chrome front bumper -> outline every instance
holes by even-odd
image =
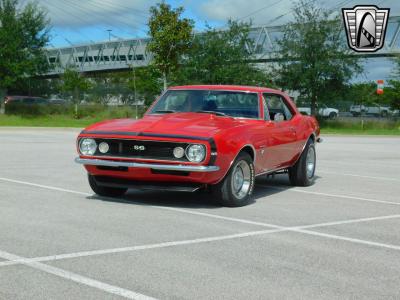
[[[185,165],[163,164],[142,163],[130,162],[112,161],[108,160],[92,159],[83,159],[78,157],[75,160],[76,163],[86,165],[100,166],[115,167],[141,168],[148,168],[156,170],[180,171],[193,172],[214,172],[219,170],[219,166],[201,166]]]

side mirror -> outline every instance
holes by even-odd
[[[281,122],[285,120],[285,118],[283,114],[281,113],[276,113],[274,116],[274,121],[279,122]]]

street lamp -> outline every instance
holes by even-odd
[[[111,34],[112,30],[111,29],[107,29],[109,36],[109,41],[111,41]]]

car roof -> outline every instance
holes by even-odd
[[[281,93],[281,91],[274,89],[262,87],[252,86],[230,85],[186,85],[184,86],[178,86],[170,87],[169,90],[185,90],[189,89],[210,90],[225,90],[236,91],[257,92],[266,92]]]

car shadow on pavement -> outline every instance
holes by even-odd
[[[192,193],[180,192],[134,190],[132,189],[127,192],[123,197],[117,198],[104,197],[96,195],[89,196],[88,199],[135,205],[152,206],[162,206],[178,208],[199,209],[216,209],[221,207],[212,197],[210,193],[206,191],[200,191]],[[290,185],[289,179],[285,173],[281,175],[271,176],[261,176],[257,178],[255,188],[253,193],[252,202],[248,205],[253,205],[259,200],[268,201],[268,196],[281,193],[294,187]],[[316,180],[318,180],[319,176],[316,176]]]

